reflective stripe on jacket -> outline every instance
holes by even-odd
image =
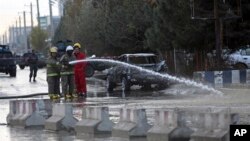
[[[58,62],[56,58],[49,57],[49,59],[48,57],[46,64],[47,62],[47,76],[51,76],[49,77],[54,76],[59,76],[60,74],[60,64],[56,63]]]

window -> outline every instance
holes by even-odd
[[[246,55],[246,50],[244,48],[241,52],[241,55]]]
[[[148,56],[147,59],[148,59],[148,63],[151,64],[155,64],[160,61],[158,59],[156,56]]]
[[[244,51],[246,51],[246,55],[250,56],[250,48],[248,48]]]
[[[148,63],[145,56],[130,56],[129,59],[130,63],[135,64],[148,64]]]

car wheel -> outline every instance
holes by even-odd
[[[108,92],[112,92],[114,88],[114,84],[115,83],[111,82],[110,76],[109,75],[106,80],[106,87]]]
[[[86,77],[92,77],[94,75],[94,71],[95,71],[93,67],[91,65],[87,65],[85,72],[86,70]]]
[[[242,63],[239,63],[235,65],[235,68],[240,70],[243,69],[247,69],[247,66],[246,65]]]
[[[19,66],[20,69],[24,69],[26,67],[23,65],[19,65]]]
[[[122,91],[130,91],[130,84],[126,77],[122,77]]]

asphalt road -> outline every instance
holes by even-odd
[[[113,122],[119,122],[118,109],[122,107],[130,107],[145,108],[147,113],[148,121],[150,124],[154,124],[153,115],[153,108],[159,108],[184,107],[229,107],[236,111],[248,112],[250,108],[250,89],[234,89],[228,88],[218,89],[224,93],[222,96],[194,87],[181,84],[176,84],[165,90],[160,91],[152,90],[143,91],[138,88],[140,87],[133,87],[130,93],[123,94],[119,88],[113,93],[107,93],[105,87],[105,81],[94,78],[88,78],[88,98],[83,101],[70,101],[75,107],[74,114],[80,121],[81,117],[81,110],[83,106],[91,105],[108,106],[110,109],[110,115]],[[26,129],[12,128],[6,125],[6,117],[9,111],[9,99],[1,100],[0,98],[0,126],[1,140],[9,141],[20,140],[64,140],[66,141],[77,140],[73,134],[61,132],[56,133],[44,131],[43,129]],[[29,82],[29,68],[25,68],[24,70],[17,69],[17,77],[12,78],[4,74],[0,74],[0,97],[5,96],[9,96],[24,95],[38,93],[47,93],[46,70],[41,68],[38,72],[37,82]],[[48,96],[44,95],[35,97],[44,99],[48,98]],[[100,139],[96,138],[95,140],[113,140],[110,138],[102,138]],[[61,102],[67,103],[62,98]]]

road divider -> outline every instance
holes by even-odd
[[[6,119],[8,124],[12,126],[19,126],[23,127],[38,126],[44,126],[45,121],[50,115],[51,117],[51,111],[52,105],[51,105],[49,100],[13,100],[9,102],[10,111]]]
[[[147,132],[151,127],[148,123],[147,120],[146,111],[147,110],[143,109],[124,108],[120,109],[120,119],[118,123],[116,124],[112,130],[112,137],[116,137],[129,139],[129,138],[133,137],[137,137],[146,136]]]
[[[91,138],[95,135],[98,134],[111,133],[112,128],[114,125],[114,124],[109,118],[109,111],[108,107],[86,107],[83,109],[82,120],[77,123],[75,127],[75,130],[78,137],[86,137]]]
[[[73,115],[73,108],[71,104],[69,104],[57,103],[53,105],[52,114],[52,116],[45,121],[45,129],[48,130],[57,131],[62,130],[66,130],[70,131],[75,129],[74,128],[76,124],[78,121]]]
[[[242,114],[239,109],[223,107],[181,107],[157,109],[150,109],[154,114],[150,116],[154,119],[153,122],[148,123],[148,118],[145,109],[127,108],[115,109],[118,110],[117,116],[119,120],[113,123],[110,117],[110,110],[115,110],[107,107],[91,106],[85,106],[82,110],[82,117],[79,122],[73,115],[74,103],[54,103],[52,104],[50,100],[12,100],[9,105],[10,111],[7,117],[7,121],[9,125],[14,126],[30,127],[35,126],[44,126],[46,130],[58,131],[60,130],[75,131],[77,137],[86,138],[94,138],[96,135],[105,134],[114,138],[120,138],[128,140],[138,137],[142,137],[150,141],[173,140],[185,140],[198,141],[202,140],[221,141],[229,141],[229,126],[232,125],[239,124],[241,119],[240,118]],[[249,115],[249,110],[244,110],[244,115]],[[250,121],[243,121],[249,123]]]

